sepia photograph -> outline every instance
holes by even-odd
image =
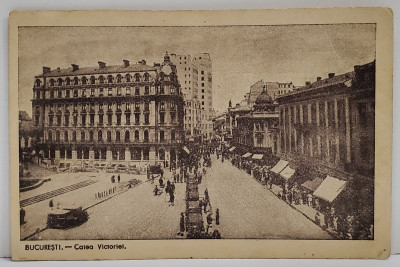
[[[16,88],[18,115],[18,148],[9,152],[18,154],[18,188],[17,198],[13,200],[18,206],[18,241],[25,242],[24,251],[48,250],[48,241],[54,241],[54,250],[93,250],[93,245],[78,241],[96,240],[100,241],[217,239],[234,240],[331,240],[351,242],[376,240],[376,127],[377,65],[381,64],[377,58],[377,22],[345,22],[341,23],[309,23],[232,25],[145,25],[107,26],[81,25],[33,25],[17,26],[18,71]],[[99,245],[98,249],[125,250],[128,245],[118,242]],[[70,246],[58,245],[57,241],[75,241]]]

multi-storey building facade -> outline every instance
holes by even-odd
[[[123,65],[106,66],[105,62],[100,62],[98,67],[79,68],[79,65],[72,64],[72,68],[51,70],[47,67],[43,67],[43,73],[35,77],[32,105],[35,127],[41,131],[39,149],[43,153],[45,158],[54,159],[58,162],[92,161],[150,163],[169,163],[177,160],[183,141],[183,99],[177,77],[176,67],[171,63],[167,53],[162,64],[147,65],[144,60],[132,65],[125,59]]]
[[[349,197],[359,199],[355,201],[348,201],[346,205],[355,205],[347,209],[364,213],[364,219],[370,223],[373,218],[373,189],[375,146],[375,61],[361,66],[354,66],[354,71],[339,75],[330,72],[328,79],[317,78],[313,83],[307,82],[305,86],[293,92],[278,98],[280,119],[280,142],[278,154],[289,162],[294,162],[297,169],[298,176],[310,180],[317,177],[322,178],[330,175],[343,181],[347,181]]]
[[[292,82],[287,83],[275,82],[268,82],[262,80],[258,81],[254,84],[250,86],[250,91],[248,95],[247,96],[247,102],[250,106],[254,105],[257,98],[263,91],[264,87],[268,88],[268,93],[273,100],[274,101],[279,97],[292,91],[296,89]]]
[[[212,138],[213,128],[212,124],[213,112],[212,85],[212,62],[209,53],[200,53],[192,56],[187,54],[185,55],[181,55],[171,54],[171,60],[177,67],[178,75],[185,101],[185,130],[187,135],[196,136],[201,135],[205,138],[208,139]]]
[[[278,146],[277,135],[279,113],[277,108],[278,106],[273,100],[265,88],[264,91],[259,95],[255,101],[254,110],[251,112],[236,118],[237,122],[237,130],[235,130],[233,137],[232,144],[243,153],[249,152],[253,154],[257,154],[269,156],[275,154]]]

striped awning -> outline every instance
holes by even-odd
[[[274,174],[279,174],[289,163],[289,162],[284,160],[280,160],[271,170],[271,172],[276,173]]]
[[[243,155],[241,156],[244,158],[246,158],[252,155],[252,154],[248,152]]]

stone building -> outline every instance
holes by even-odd
[[[212,120],[214,116],[213,111],[212,84],[212,63],[210,55],[207,53],[200,53],[192,56],[188,54],[176,55],[178,54],[171,54],[171,60],[176,66],[179,80],[181,85],[185,103],[185,131],[187,138],[196,138],[200,136],[205,139],[212,139],[213,129]]]
[[[133,163],[137,165],[161,163],[167,164],[178,159],[183,141],[183,99],[177,77],[176,66],[171,63],[169,55],[165,54],[163,63],[152,66],[147,65],[144,59],[135,64],[130,64],[129,60],[124,60],[122,65],[107,66],[105,62],[98,62],[98,66],[81,68],[73,63],[72,68],[64,69],[57,68],[53,70],[43,66],[43,73],[35,77],[32,105],[35,127],[41,132],[39,143],[36,149],[42,153],[45,158],[53,159],[55,163],[96,162],[120,163],[124,164]]]
[[[261,159],[265,156],[270,156],[276,154],[278,147],[277,133],[279,116],[278,109],[278,105],[275,103],[265,87],[264,89],[254,102],[254,108],[251,112],[236,118],[237,122],[237,128],[233,135],[233,140],[232,144],[242,153],[247,153],[252,154],[256,158]]]
[[[269,82],[261,80],[259,81],[258,81],[254,84],[250,86],[250,91],[247,96],[247,103],[252,106],[253,106],[258,96],[262,93],[264,88],[268,88],[268,93],[269,95],[273,100],[274,101],[279,97],[290,92],[291,92],[296,89],[292,82],[287,83],[277,82]]]
[[[375,145],[375,61],[364,65],[354,67],[354,71],[339,75],[332,73],[325,80],[318,76],[315,82],[306,82],[305,86],[278,98],[280,119],[279,127],[280,133],[278,154],[281,158],[293,163],[300,182],[331,176],[343,182],[349,189],[349,197],[359,200],[345,202],[354,210],[364,210],[370,207],[368,218],[373,218],[373,192]],[[332,202],[344,188],[337,188],[337,194],[327,202]],[[330,189],[336,191],[335,187]]]

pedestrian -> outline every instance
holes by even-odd
[[[181,212],[180,223],[180,231],[179,235],[183,236],[185,231],[185,221],[184,214],[185,213]]]
[[[20,225],[26,224],[25,223],[25,217],[26,213],[24,209],[22,207],[20,210]]]
[[[290,190],[288,193],[288,201],[291,206],[292,204],[292,193]]]
[[[320,225],[321,220],[320,215],[320,214],[318,211],[315,216],[315,223],[318,225]]]
[[[175,182],[176,184],[177,180],[176,178],[177,178],[175,173],[173,176],[174,183]]]
[[[204,213],[208,212],[207,211],[207,208],[208,202],[206,199],[203,201]]]
[[[49,203],[49,207],[52,209],[54,206],[53,199],[51,199]]]
[[[173,207],[174,205],[174,193],[171,191],[173,190],[169,191],[170,198],[170,202]]]
[[[155,196],[159,195],[158,194],[159,189],[158,188],[156,184],[154,191],[153,189],[154,195]]]
[[[120,175],[118,173],[118,177],[117,180],[118,178],[118,183],[120,183]]]
[[[215,221],[216,219],[216,225],[219,225],[220,221],[219,222],[220,218],[220,215],[218,207],[216,210]]]

